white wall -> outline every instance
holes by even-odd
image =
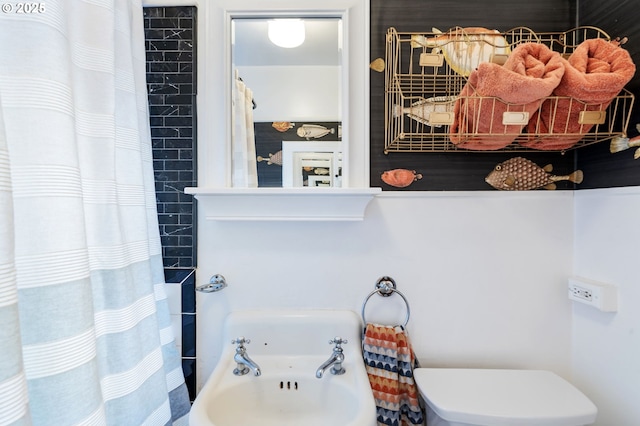
[[[640,187],[618,189],[577,191],[575,197],[575,258],[574,271],[576,275],[618,286],[619,309],[617,313],[604,313],[577,303],[573,308],[573,374],[575,382],[599,407],[598,426],[632,426],[640,424],[640,406],[637,401],[640,388],[640,241]]]
[[[253,112],[255,122],[282,121],[342,121],[340,85],[341,68],[336,66],[246,66],[237,67],[241,78],[253,92],[257,107]]]
[[[496,192],[385,193],[370,203],[365,221],[338,223],[218,222],[201,219],[198,225],[199,284],[206,283],[211,275],[219,273],[226,277],[229,287],[218,293],[198,294],[198,369],[200,387],[216,365],[221,347],[232,343],[220,341],[221,324],[226,314],[232,310],[256,308],[330,308],[351,309],[359,313],[364,299],[374,288],[376,280],[383,275],[390,275],[410,301],[412,312],[409,328],[415,351],[423,366],[465,366],[550,369],[569,379],[571,350],[571,302],[567,299],[566,280],[571,275],[573,234],[573,193],[545,191],[510,193]],[[374,295],[367,306],[367,320],[401,322],[406,313],[399,298],[382,298]]]

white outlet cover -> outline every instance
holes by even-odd
[[[617,312],[617,287],[610,284],[600,282],[579,277],[573,277],[568,279],[568,296],[571,300],[591,306],[603,312]]]

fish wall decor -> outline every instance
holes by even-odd
[[[553,167],[551,164],[541,167],[529,160],[522,157],[514,157],[495,166],[494,170],[485,178],[486,182],[498,190],[531,190],[541,188],[552,190],[556,189],[555,182],[562,181],[569,181],[578,184],[583,181],[583,171],[577,170],[569,175],[559,176],[551,174]]]
[[[613,138],[610,144],[610,152],[615,153],[620,152],[634,147],[638,147],[637,148],[634,154],[634,159],[640,158],[640,135],[632,138],[617,136]],[[640,132],[640,122],[636,126],[637,131]]]
[[[335,134],[335,129],[333,128],[329,129],[325,127],[320,125],[310,124],[304,124],[298,128],[296,132],[299,137],[305,138],[309,140],[313,138],[321,138],[329,134]]]
[[[272,125],[273,128],[280,132],[285,132],[295,126],[295,123],[294,123],[286,121],[284,122],[273,122]]]
[[[394,117],[399,117],[405,114],[412,119],[429,126],[438,128],[443,125],[439,123],[432,124],[431,113],[446,113],[453,112],[457,96],[438,96],[416,101],[408,107],[404,107],[401,105],[394,105],[393,112]]]
[[[450,67],[457,73],[466,77],[482,62],[498,61],[497,58],[503,59],[510,54],[509,42],[498,31],[480,27],[455,27],[444,33],[436,28],[432,28],[432,32],[437,35],[432,37],[416,34],[411,37],[411,46],[415,48],[420,47],[433,48],[432,53],[437,53],[441,51]]]
[[[423,178],[422,174],[416,173],[416,170],[400,169],[394,169],[385,171],[381,174],[381,178],[383,182],[391,186],[402,188],[406,187],[410,185],[414,182]]]
[[[279,151],[274,154],[270,153],[269,153],[267,158],[261,156],[257,156],[257,161],[260,162],[266,161],[267,165],[271,165],[273,164],[282,166],[283,161],[282,158],[282,151]]]
[[[386,64],[384,59],[380,58],[376,58],[375,60],[370,63],[370,68],[375,71],[380,73],[385,71]]]

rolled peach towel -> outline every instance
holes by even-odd
[[[527,127],[528,134],[551,134],[546,137],[531,136],[520,144],[531,148],[542,150],[562,150],[570,148],[583,138],[583,135],[591,130],[593,124],[580,124],[579,119],[581,111],[604,111],[634,75],[636,68],[628,52],[620,46],[618,42],[599,38],[585,40],[574,51],[568,59],[562,59],[565,69],[563,77],[550,98],[543,103],[538,114],[532,116]]]
[[[543,44],[535,43],[523,43],[514,49],[503,66],[488,62],[481,63],[470,75],[467,83],[462,90],[454,107],[454,121],[450,129],[450,140],[459,147],[472,150],[495,150],[503,148],[512,143],[526,125],[530,116],[538,109],[545,98],[550,95],[559,83],[564,73],[564,66],[561,56]],[[515,117],[515,121],[510,122],[508,117]],[[502,123],[507,112],[506,124]]]

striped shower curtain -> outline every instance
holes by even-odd
[[[155,199],[145,79],[145,54],[141,0],[56,0],[36,3],[3,2],[0,22],[0,425],[186,425],[189,401],[171,327],[166,300]]]

